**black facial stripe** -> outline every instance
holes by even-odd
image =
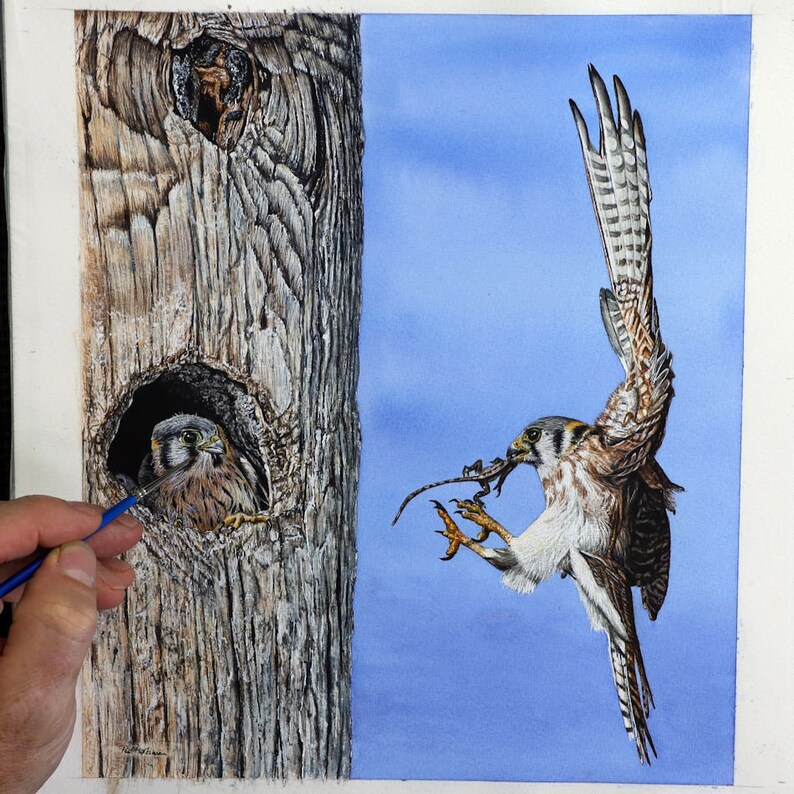
[[[555,455],[559,457],[561,453],[562,449],[562,444],[563,436],[564,432],[562,428],[558,428],[554,430],[553,437],[553,443]]]
[[[179,457],[177,445],[173,439],[168,439],[165,443],[165,460],[168,468],[176,464],[179,459]]]
[[[591,428],[587,425],[583,424],[575,427],[572,432],[572,440],[578,443],[588,431]]]

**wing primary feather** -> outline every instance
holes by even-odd
[[[609,340],[614,351],[618,357],[626,373],[628,373],[633,365],[631,346],[618,303],[613,293],[603,287],[600,291],[600,305],[602,321]]]
[[[652,191],[648,173],[646,147],[646,142],[642,120],[638,110],[633,113],[634,134],[637,157],[637,164],[639,181],[641,188],[641,193],[646,211],[652,199]]]
[[[581,145],[587,159],[587,152],[594,152],[590,139],[586,123],[581,112],[573,99],[569,99],[569,104],[571,108],[574,118]]]
[[[607,148],[610,144],[610,140],[617,142],[617,131],[615,126],[611,102],[605,83],[593,65],[591,64],[588,69],[592,88],[598,112],[600,136],[599,143],[599,151],[602,156],[607,153]]]

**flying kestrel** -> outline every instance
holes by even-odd
[[[456,500],[459,514],[481,528],[476,538],[467,537],[440,503],[434,502],[449,542],[445,559],[451,559],[463,545],[503,572],[504,584],[525,594],[558,572],[574,581],[593,627],[607,634],[611,667],[625,729],[635,743],[640,761],[647,764],[656,753],[646,720],[653,702],[636,631],[631,587],[639,587],[643,606],[655,621],[667,591],[670,556],[669,512],[674,512],[673,491],[682,490],[668,479],[655,458],[664,436],[667,415],[673,395],[671,355],[662,340],[652,286],[650,204],[651,198],[642,121],[632,109],[623,83],[615,76],[616,119],[605,84],[592,66],[589,72],[601,126],[598,149],[591,144],[585,122],[575,102],[570,102],[584,157],[585,168],[606,259],[610,288],[600,290],[601,314],[608,338],[625,371],[625,380],[612,394],[593,425],[560,416],[545,417],[528,425],[508,447],[505,460],[497,459],[485,470],[479,462],[451,481],[477,481],[484,487],[472,501]],[[536,468],[545,494],[546,510],[520,534],[514,536],[486,513],[481,499],[495,480],[499,490],[506,476],[521,462]],[[492,549],[481,545],[493,532],[506,544]],[[400,510],[415,496],[438,482],[411,493]]]

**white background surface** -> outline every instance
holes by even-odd
[[[735,791],[794,791],[794,746],[792,620],[792,520],[789,497],[794,481],[794,204],[794,2],[572,2],[503,2],[488,4],[437,2],[423,6],[422,12],[486,11],[493,13],[750,13],[754,14],[749,168],[742,499],[739,601]],[[15,493],[47,492],[74,499],[81,497],[79,267],[76,114],[72,9],[54,0],[3,3],[6,44],[10,247],[12,286]],[[92,781],[80,779],[80,742],[77,736],[57,776],[44,790],[54,792],[290,791],[293,786],[258,782]],[[603,791],[643,791],[645,787],[629,786],[468,783],[353,782],[344,784],[304,784],[293,788],[302,791],[462,792]],[[314,2],[299,6],[300,10],[376,12],[416,12],[413,1],[356,3]],[[86,4],[123,10],[165,10],[160,2]],[[228,4],[182,0],[180,10],[228,10]],[[284,4],[234,4],[231,11],[283,10]],[[683,792],[714,791],[711,787],[680,787]]]

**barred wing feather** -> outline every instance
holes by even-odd
[[[599,149],[593,148],[583,116],[572,100],[571,105],[582,148],[589,187],[602,241],[611,288],[601,290],[601,311],[607,335],[626,372],[625,381],[613,392],[596,424],[601,428],[607,444],[612,450],[611,461],[613,473],[635,471],[655,452],[662,440],[667,413],[673,395],[671,362],[672,358],[661,338],[657,311],[654,299],[651,260],[650,189],[643,129],[639,114],[632,111],[627,93],[618,77],[614,78],[618,115],[615,121],[607,87],[591,65],[590,78],[598,111],[600,134]]]

